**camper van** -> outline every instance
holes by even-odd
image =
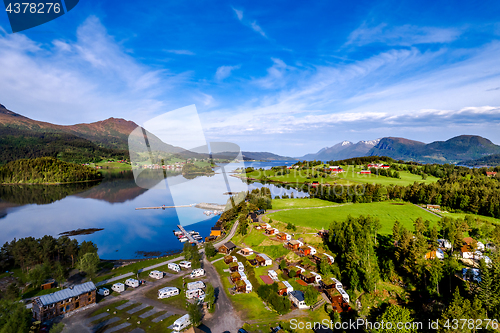
[[[164,287],[166,288],[159,289],[158,292],[158,297],[159,299],[168,298],[174,296],[179,295],[179,289],[174,287]]]
[[[128,279],[125,281],[125,285],[127,285],[127,286],[135,288],[139,286],[139,281],[135,279]]]
[[[205,288],[205,284],[201,281],[197,281],[188,283],[187,284],[186,286],[188,290],[194,289]]]
[[[173,331],[179,332],[183,329],[190,325],[191,323],[190,319],[189,314],[187,314],[179,318],[173,323],[172,328],[175,330]]]
[[[157,279],[162,279],[163,277],[163,272],[156,270],[154,270],[149,273],[149,277]]]
[[[244,272],[245,269],[243,264],[242,262],[238,262],[238,272]]]
[[[200,268],[198,269],[194,269],[191,273],[190,275],[192,279],[193,278],[203,276],[205,275],[205,273],[204,269]]]
[[[168,268],[176,272],[180,272],[180,266],[178,264],[174,263],[169,263],[168,266]]]
[[[116,292],[120,292],[119,293],[124,291],[125,289],[125,285],[122,283],[116,283],[112,285],[111,289]]]
[[[203,290],[201,289],[193,289],[189,290],[186,290],[186,298],[189,299],[200,297],[205,294]]]
[[[104,296],[108,296],[110,293],[109,289],[105,288],[100,288],[97,292],[99,295]]]
[[[191,262],[187,261],[181,261],[179,264],[180,267],[188,269],[189,268],[191,268]]]

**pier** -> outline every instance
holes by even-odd
[[[187,205],[169,206],[165,206],[165,205],[157,207],[144,207],[134,208],[137,210],[156,209],[159,209],[174,208],[188,207],[192,207],[196,205],[194,204],[190,204],[192,205]]]
[[[224,211],[226,206],[212,203],[200,203],[195,205],[196,208],[207,209],[211,210],[215,210]]]
[[[184,235],[184,236],[188,238],[189,242],[198,245],[198,241],[193,238],[192,235],[187,232],[186,231],[181,225],[177,225],[177,226],[181,231]]]

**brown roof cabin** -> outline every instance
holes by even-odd
[[[287,247],[295,251],[298,250],[301,244],[299,241],[295,240],[291,240],[286,243],[286,245]]]
[[[249,256],[249,255],[253,254],[253,250],[250,248],[245,248],[241,250],[241,254],[245,256]]]
[[[232,250],[236,248],[236,246],[231,242],[227,242],[219,247],[218,251],[221,253],[229,254]]]
[[[55,279],[51,279],[44,281],[44,283],[40,285],[42,290],[54,288],[56,285],[56,283]]]
[[[258,254],[255,259],[256,259],[259,266],[265,266],[265,264],[266,260],[260,256]]]
[[[236,285],[236,290],[239,292],[246,292],[246,283],[242,280],[238,280],[237,282],[236,280],[235,287]]]
[[[463,239],[463,242],[467,245],[475,246],[477,245],[477,241],[475,240],[471,237],[467,237]]]
[[[266,229],[265,232],[266,234],[273,235],[275,233],[275,229],[273,228],[268,228],[270,229]]]
[[[285,233],[281,232],[277,234],[277,239],[282,241],[286,241],[287,235]]]
[[[323,230],[319,230],[318,232],[318,236],[323,237],[321,238],[326,237],[327,237],[329,233],[329,230],[321,229]]]
[[[324,292],[328,299],[331,301],[333,310],[339,313],[349,308],[348,304],[345,303],[341,295],[337,290],[333,288],[334,289],[325,289]]]
[[[300,274],[300,278],[305,282],[309,284],[314,283],[315,283],[315,279],[316,279],[315,275],[309,272],[304,271],[304,272]]]
[[[61,315],[87,306],[96,302],[96,288],[93,282],[88,282],[69,288],[63,289],[53,293],[33,298],[32,301],[32,308],[33,318],[38,321],[46,321]]]
[[[230,255],[226,255],[224,258],[225,265],[226,264],[231,264],[229,263],[233,262],[233,257]]]
[[[205,242],[209,242],[213,241],[217,239],[217,236],[208,236],[206,237],[205,238]]]
[[[497,173],[498,172],[486,172],[487,176],[490,177],[495,177]]]
[[[326,259],[329,264],[333,264],[334,259],[333,258],[333,257],[324,253],[317,253],[312,256],[313,261],[317,262],[315,263],[320,263],[322,259]]]
[[[229,268],[231,272],[237,272],[238,270],[238,263],[236,262],[232,262],[229,264]]]
[[[260,224],[260,227],[263,229],[267,229],[267,223],[264,223]]]
[[[299,253],[302,255],[306,256],[310,254],[311,250],[309,246],[304,246],[306,245],[299,247]]]
[[[241,275],[237,272],[233,272],[235,273],[231,273],[230,278],[233,283],[235,283],[237,281],[241,280]]]

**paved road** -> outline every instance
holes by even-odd
[[[437,214],[418,205],[411,203],[415,206],[421,209],[434,215],[440,218],[442,218],[442,216]]]
[[[233,226],[229,234],[223,239],[215,243],[214,244],[215,247],[218,247],[227,242],[230,241],[235,234],[239,223],[240,222],[236,221]]]

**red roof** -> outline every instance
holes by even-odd
[[[269,284],[269,285],[274,283],[274,282],[268,275],[264,275],[259,277],[261,278],[261,279],[264,283]]]

